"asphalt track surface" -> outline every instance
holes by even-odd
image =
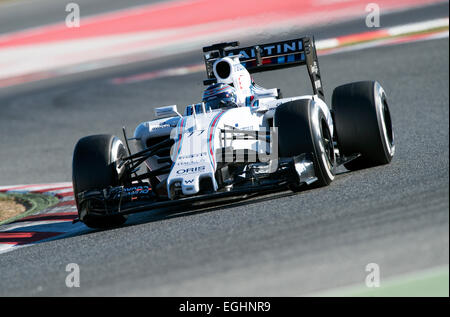
[[[171,296],[248,295],[260,296],[303,295],[347,285],[364,283],[366,264],[374,262],[379,264],[382,278],[448,264],[449,254],[449,107],[448,38],[343,53],[320,57],[320,66],[328,102],[334,87],[352,81],[375,79],[381,82],[388,95],[396,142],[396,154],[391,164],[351,173],[342,172],[330,186],[294,194],[285,192],[204,210],[174,214],[148,212],[132,216],[123,228],[99,231],[36,245],[0,255],[0,295],[167,295]],[[167,104],[189,104],[201,97],[203,73],[154,80],[122,85],[112,85],[109,80],[114,77],[200,62],[200,53],[118,68],[114,71],[74,77],[56,83],[51,81],[28,86],[21,91],[16,89],[4,91],[0,103],[0,185],[70,181],[71,155],[76,141],[84,135],[100,133],[120,134],[121,127],[126,124],[130,132],[141,121],[152,118],[154,107]],[[285,96],[307,93],[306,71],[297,68],[260,74],[254,78],[265,87],[281,87]],[[65,284],[67,263],[78,263],[81,271],[81,287],[68,289]],[[339,26],[316,30],[325,38],[339,31]],[[409,22],[415,14],[396,14],[395,19]],[[448,4],[446,12],[431,13],[425,9],[422,15],[445,16],[448,12]],[[358,28],[348,23],[340,28]]]

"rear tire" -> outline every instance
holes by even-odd
[[[122,225],[128,217],[124,215],[106,216],[100,216],[89,214],[89,210],[88,206],[79,206],[77,194],[87,190],[100,190],[112,186],[119,186],[119,176],[123,171],[124,167],[119,171],[116,166],[116,161],[126,156],[126,151],[122,143],[117,137],[110,135],[91,135],[83,138],[79,140],[75,147],[72,165],[72,177],[74,194],[80,220],[85,223],[88,227],[95,228],[108,228]]]
[[[333,142],[325,114],[321,108],[311,100],[302,99],[288,102],[277,107],[274,118],[274,124],[278,129],[278,139],[279,157],[286,158],[296,156],[305,153],[311,153],[313,157],[313,161],[316,177],[319,179],[314,183],[318,186],[325,186],[330,184],[334,178],[333,167],[335,164],[335,158]],[[296,191],[300,188],[294,185],[291,189]]]
[[[389,163],[393,158],[395,151],[394,136],[391,118],[385,92],[379,83],[375,81],[362,81],[339,86],[334,90],[332,98],[332,106],[337,137],[340,152],[347,157],[357,153],[362,155],[358,158],[344,165],[348,170],[355,170]]]

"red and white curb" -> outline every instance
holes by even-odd
[[[40,211],[34,214],[0,226],[0,253],[4,253],[18,248],[75,234],[91,230],[81,223],[72,224],[72,222],[77,216],[77,212],[74,199],[72,185],[71,183],[55,183],[51,184],[38,184],[28,185],[0,186],[0,192],[5,193],[36,193],[55,196],[60,201],[55,205]]]
[[[437,19],[422,22],[403,25],[367,32],[352,34],[334,38],[319,40],[316,41],[316,47],[319,55],[327,55],[350,51],[359,50],[378,46],[391,45],[449,37],[449,17]],[[203,63],[199,64],[177,67],[155,71],[135,74],[121,77],[117,77],[110,79],[110,83],[115,85],[128,84],[165,77],[180,76],[193,73],[204,72],[205,68]]]
[[[426,39],[432,36],[441,35],[448,35],[449,19],[448,17],[414,23],[406,24],[388,28],[384,28],[372,31],[354,34],[318,41],[316,43],[317,49],[322,52],[322,54],[333,52],[334,50],[361,44],[369,44],[372,46],[377,46],[392,43],[404,42],[414,40]],[[351,47],[351,49],[355,49],[355,47]]]
[[[214,41],[220,41],[278,32],[322,23],[333,22],[366,15],[367,0],[348,0],[344,1],[328,0],[285,0],[281,1],[265,0],[251,1],[227,0],[225,5],[222,0],[178,0],[148,5],[90,17],[81,17],[81,26],[77,28],[68,28],[62,23],[0,36],[0,88],[45,78],[49,78],[92,70],[189,51]],[[397,10],[439,2],[443,0],[378,0],[377,4],[382,12]]]

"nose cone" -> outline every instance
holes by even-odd
[[[176,129],[176,133],[174,137],[176,141],[173,147],[172,156],[173,166],[168,178],[167,182],[169,197],[174,200],[178,195],[187,196],[191,196],[202,192],[203,189],[204,179],[209,180],[206,182],[208,190],[216,191],[218,187],[215,177],[215,171],[216,165],[213,158],[215,143],[221,140],[215,138],[221,134],[215,133],[220,116],[225,112],[221,111],[212,111],[206,113],[198,114],[196,117],[192,116],[185,117],[185,120],[181,120]]]
[[[200,189],[200,182],[199,180],[201,173],[199,170],[203,170],[204,173],[204,167],[191,167],[193,168],[189,168],[178,170],[187,174],[182,177],[181,187],[183,195],[190,196],[188,195],[193,195],[199,193]]]
[[[180,194],[179,190],[181,186],[181,194],[184,196],[191,196],[200,193],[204,190],[213,191],[217,190],[217,183],[214,177],[214,173],[209,163],[202,165],[194,165],[173,169],[169,177],[168,187],[169,197],[173,199],[172,195],[175,193],[174,186],[178,188],[178,193]],[[208,188],[201,188],[206,186]],[[203,181],[207,179],[207,182]]]

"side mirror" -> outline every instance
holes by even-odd
[[[155,114],[156,118],[161,118],[177,116],[182,116],[178,113],[177,108],[177,106],[176,105],[173,105],[169,106],[159,107],[155,109]]]

